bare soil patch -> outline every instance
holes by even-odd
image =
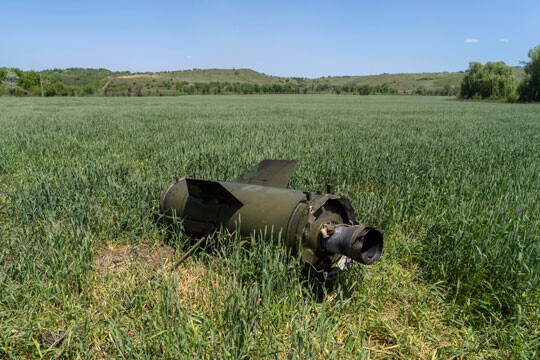
[[[153,75],[149,74],[134,74],[130,75],[124,75],[118,76],[115,78],[122,79],[127,79],[143,77],[150,77]]]
[[[142,245],[129,246],[112,249],[103,249],[98,251],[94,257],[94,263],[97,269],[101,272],[117,272],[123,270],[128,263],[137,263],[155,269],[160,267],[167,262],[168,259],[173,257],[175,253],[175,249],[169,245],[151,246],[148,244],[140,244]]]

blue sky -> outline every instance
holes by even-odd
[[[104,67],[112,70],[147,71],[174,70],[197,68],[249,68],[272,75],[316,77],[332,75],[353,75],[408,72],[454,71],[467,69],[469,61],[504,61],[510,65],[518,65],[520,60],[527,60],[528,49],[540,44],[540,1],[330,1],[147,1],[48,1],[0,0],[0,14],[2,29],[0,40],[0,65],[35,70],[72,67]]]

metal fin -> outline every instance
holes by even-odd
[[[263,160],[258,164],[239,176],[235,181],[239,183],[282,188],[286,188],[289,181],[295,169],[298,160]]]
[[[244,204],[239,200],[228,190],[224,187],[219,182],[189,178],[185,178],[189,195],[207,201],[218,201],[218,202],[240,207]]]

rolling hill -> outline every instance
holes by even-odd
[[[284,77],[272,76],[249,69],[194,69],[192,70],[148,73],[140,73],[117,75],[112,74],[109,78],[111,80],[109,86],[123,87],[127,85],[147,88],[148,90],[165,91],[177,82],[190,84],[199,83],[242,83],[264,85],[278,84],[283,85],[289,84],[298,86],[302,88],[314,89],[318,86],[329,88],[336,86],[381,86],[385,84],[396,89],[398,93],[412,93],[420,89],[434,90],[442,89],[446,86],[458,89],[466,72],[413,73],[389,74],[358,76],[342,76],[324,77],[315,79],[296,77]],[[523,68],[514,68],[516,80],[520,81],[524,75]]]
[[[272,76],[249,69],[199,69],[157,72],[133,73],[128,71],[116,72],[105,69],[69,68],[46,70],[40,72],[12,69],[20,84],[15,88],[15,95],[35,96],[40,94],[40,81],[42,81],[45,96],[63,95],[61,96],[98,95],[126,96],[135,95],[144,96],[196,94],[232,94],[285,93],[289,94],[302,93],[311,93],[394,94],[447,95],[456,95],[466,72],[412,73],[387,74],[356,76],[333,76],[317,78],[289,77]],[[524,76],[524,68],[514,68],[515,78],[518,83]],[[8,68],[0,68],[0,72],[7,73]],[[7,93],[7,88],[3,88],[3,93]]]

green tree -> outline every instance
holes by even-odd
[[[5,77],[2,83],[2,84],[8,91],[10,95],[13,95],[15,92],[19,87],[19,77],[16,73],[16,72],[11,69],[8,69],[6,73]]]
[[[31,71],[26,71],[21,73],[20,80],[20,86],[25,90],[28,92],[36,95],[40,93],[40,76],[38,72],[30,70]]]
[[[83,88],[83,94],[86,95],[93,95],[96,91],[96,89],[94,85],[90,83],[88,84],[86,84]]]
[[[0,69],[0,83],[2,83],[5,79],[8,69],[4,67],[3,67],[1,68]]]
[[[506,98],[515,93],[515,81],[513,69],[502,62],[489,62],[484,65],[477,62],[471,62],[461,85],[460,97],[465,98]]]
[[[525,69],[526,76],[520,84],[518,88],[519,100],[522,101],[540,101],[540,44],[534,48],[530,50],[528,55],[531,60],[526,64]]]

